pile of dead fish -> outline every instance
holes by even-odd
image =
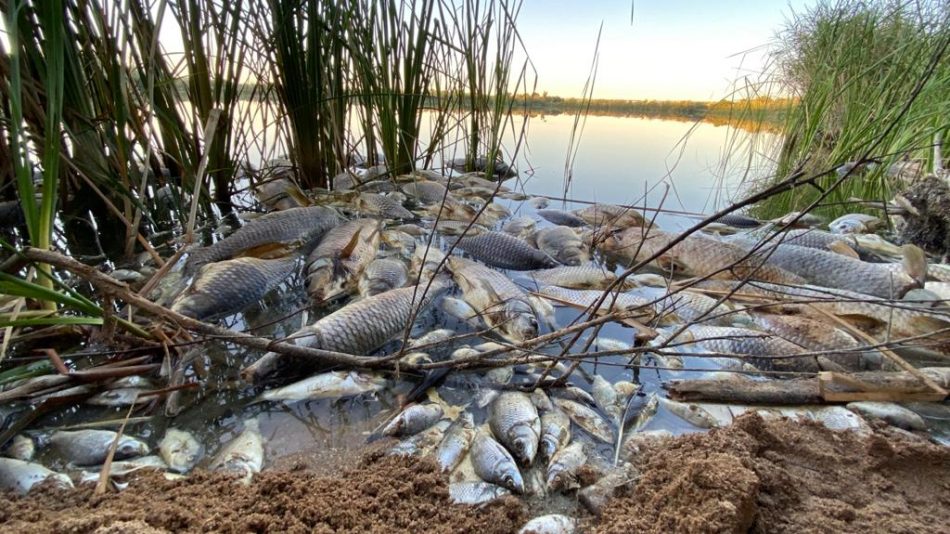
[[[928,350],[947,353],[950,321],[950,266],[930,263],[917,248],[895,246],[874,233],[882,221],[859,213],[833,221],[825,231],[809,215],[795,214],[778,221],[758,221],[739,215],[723,216],[704,232],[686,236],[650,224],[638,210],[598,203],[571,211],[548,208],[545,198],[530,198],[480,174],[444,175],[430,170],[392,178],[374,168],[336,176],[331,190],[302,191],[283,174],[257,187],[258,198],[269,210],[219,241],[194,251],[154,297],[180,314],[211,321],[241,312],[282,284],[305,287],[319,317],[283,341],[358,356],[402,353],[401,360],[412,365],[454,360],[462,367],[421,399],[388,416],[377,434],[396,439],[392,454],[431,455],[450,476],[453,500],[479,504],[508,493],[534,495],[574,492],[595,511],[616,487],[636,478],[627,461],[645,441],[671,435],[649,425],[658,412],[671,414],[693,429],[727,425],[732,416],[693,404],[675,402],[642,387],[630,370],[651,367],[670,373],[731,371],[805,373],[880,369],[887,361],[874,345],[842,323],[851,322],[877,342],[929,337]],[[265,354],[239,371],[247,384],[268,386],[254,402],[290,402],[371,394],[391,387],[394,381],[383,374],[352,370],[326,370],[313,362],[273,352]],[[599,351],[630,367],[604,374],[587,362],[572,372],[569,365],[535,356],[560,352],[557,342],[522,352],[509,347],[560,329],[556,307],[613,314],[629,340],[593,335],[570,351],[572,358]],[[209,466],[236,471],[246,480],[263,466],[262,440],[253,417]],[[157,458],[129,437],[128,456],[141,455],[136,461],[178,473],[191,468],[202,451],[179,433],[168,432]],[[47,471],[35,464],[4,464],[3,486],[23,489]],[[860,418],[844,408],[829,408],[813,417],[859,428]],[[458,328],[429,329],[419,319],[429,310],[451,320]],[[92,466],[102,458],[69,450],[77,465]],[[895,406],[857,407],[862,416],[900,409]],[[54,445],[81,439],[60,431],[48,439]],[[492,366],[490,358],[518,356],[522,363]],[[571,525],[573,520],[555,515],[544,520]],[[484,332],[476,343],[457,334]],[[637,265],[637,271],[620,280],[617,273]],[[900,411],[915,430],[924,424]],[[115,438],[96,433],[100,446]]]

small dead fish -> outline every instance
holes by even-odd
[[[574,385],[569,385],[562,388],[558,388],[551,390],[554,396],[593,406],[596,405],[594,398],[586,391]]]
[[[279,388],[266,391],[261,394],[259,401],[282,401],[289,402],[305,400],[332,399],[356,396],[366,393],[378,391],[384,388],[387,382],[386,378],[378,374],[354,371],[331,371],[312,376],[292,384]]]
[[[521,465],[527,466],[531,465],[537,452],[541,431],[541,423],[537,410],[531,400],[526,394],[519,392],[503,392],[490,404],[488,420],[493,435],[513,453]]]
[[[165,462],[170,470],[180,473],[186,473],[191,470],[202,456],[204,449],[191,433],[170,427],[159,444],[159,452],[161,457]]]
[[[262,259],[245,257],[213,263],[202,266],[189,287],[175,299],[171,306],[172,310],[186,316],[201,320],[239,312],[249,305],[258,301],[293,273],[297,265],[297,258],[292,256],[278,259]]]
[[[573,213],[588,224],[597,228],[603,227],[618,228],[623,229],[643,226],[646,222],[644,218],[640,213],[633,209],[609,204],[595,204],[576,211]]]
[[[400,456],[427,456],[439,445],[444,438],[445,433],[450,425],[450,421],[442,419],[424,431],[413,435],[399,442],[388,451],[386,454]]]
[[[462,460],[469,449],[475,436],[475,430],[473,416],[468,412],[463,412],[449,427],[436,450],[436,459],[443,472],[451,472]]]
[[[541,210],[547,208],[549,204],[549,199],[542,197],[533,197],[528,201],[529,205],[537,210]]]
[[[652,393],[646,403],[637,415],[632,428],[636,432],[645,427],[657,412],[659,404],[658,396]]]
[[[487,482],[481,481],[463,481],[449,483],[449,493],[451,501],[456,504],[473,505],[481,505],[512,493],[509,490],[501,486]]]
[[[532,391],[529,395],[532,401],[532,402],[539,411],[550,411],[556,409],[543,389],[538,388]]]
[[[27,462],[33,459],[36,447],[33,439],[23,434],[16,434],[10,441],[3,451],[3,456]]]
[[[457,335],[454,330],[442,328],[442,329],[431,330],[420,337],[410,340],[408,344],[409,348],[413,348],[440,342]]]
[[[158,456],[150,455],[126,461],[116,461],[111,463],[109,470],[109,477],[112,479],[121,479],[133,473],[145,470],[166,471],[168,467],[164,460]],[[82,471],[77,482],[78,484],[95,483],[100,479],[100,475],[102,471],[102,466],[96,466],[89,469]]]
[[[524,493],[525,487],[521,474],[514,459],[505,448],[485,432],[477,432],[470,450],[471,461],[476,474],[485,481],[500,485],[519,494]]]
[[[222,448],[210,465],[211,469],[224,471],[241,475],[240,482],[246,485],[250,483],[253,476],[261,471],[264,458],[263,438],[260,432],[257,418],[245,420],[244,430],[236,437]]]
[[[639,475],[637,471],[630,463],[625,463],[609,472],[594,484],[581,489],[577,492],[578,499],[592,514],[599,515],[612,497],[614,497],[617,489],[637,481]]]
[[[105,430],[80,430],[76,431],[55,431],[50,438],[50,445],[62,456],[75,465],[81,466],[102,464],[105,460],[109,450],[117,435],[116,432]],[[119,439],[113,458],[119,460],[147,454],[149,449],[145,443],[134,437],[123,435]]]
[[[12,458],[0,458],[0,489],[13,492],[19,495],[26,495],[32,487],[51,478],[55,481],[58,486],[64,488],[72,488],[74,483],[64,474],[54,472],[37,463],[28,462]]]
[[[411,404],[405,408],[388,424],[382,429],[382,434],[386,436],[403,437],[416,434],[428,428],[442,418],[443,414],[443,408],[437,404]]]
[[[480,261],[495,267],[514,270],[528,270],[548,268],[557,266],[558,262],[543,252],[536,249],[519,239],[503,232],[489,231],[473,236],[462,237],[457,243],[457,248],[461,249]]]
[[[308,291],[315,302],[321,303],[347,293],[355,287],[363,271],[375,258],[380,243],[380,222],[373,219],[356,219],[342,224],[327,231],[316,248],[308,255],[306,263]]]
[[[255,186],[254,193],[258,200],[271,211],[277,211],[306,206],[310,204],[306,196],[290,178],[287,171],[292,171],[292,166],[283,173],[260,183]],[[280,172],[285,169],[272,169],[272,175],[275,171]]]
[[[587,457],[581,442],[574,442],[560,450],[551,457],[546,474],[546,483],[549,488],[556,491],[569,491],[580,487],[577,481],[577,470],[587,463]]]
[[[528,217],[517,217],[508,220],[503,227],[501,231],[519,239],[523,239],[535,231],[536,221]]]
[[[356,208],[364,212],[369,215],[376,216],[387,219],[397,219],[408,220],[416,218],[414,214],[402,206],[400,202],[389,196],[376,193],[361,193],[356,200]]]
[[[695,426],[708,429],[720,426],[716,418],[704,409],[694,404],[678,402],[661,397],[657,397],[661,405],[670,411],[671,413]]]
[[[239,256],[268,257],[283,256],[288,250],[298,247],[308,248],[309,244],[316,242],[327,230],[341,223],[340,215],[333,209],[321,206],[288,209],[266,214],[239,229],[226,238],[211,245],[191,252],[183,270],[187,273],[193,273],[202,265]]]
[[[540,458],[547,463],[554,456],[557,451],[566,446],[571,440],[571,423],[570,419],[564,412],[557,408],[545,412],[540,418],[541,424],[541,435],[539,447]]]
[[[142,397],[141,394],[148,391],[140,388],[118,388],[103,391],[85,400],[86,404],[101,406],[130,406],[134,404],[145,404],[152,401],[152,397]]]
[[[568,226],[555,226],[538,230],[533,237],[534,242],[540,250],[564,265],[579,266],[591,260],[587,247],[579,236]]]
[[[559,514],[551,514],[534,518],[526,523],[518,532],[518,534],[573,534],[577,528],[577,520],[567,516]]]
[[[878,217],[860,213],[851,213],[840,217],[829,223],[829,229],[832,233],[839,234],[873,233],[884,226],[884,222]]]
[[[358,289],[361,296],[367,297],[379,294],[389,290],[404,287],[408,280],[408,271],[406,265],[401,261],[389,258],[377,258],[370,263],[363,272],[359,280]]]
[[[537,214],[549,222],[556,225],[565,226],[575,228],[583,227],[587,225],[585,220],[569,212],[555,209],[537,209]]]
[[[532,271],[526,274],[536,282],[539,287],[548,286],[558,286],[573,289],[604,289],[616,280],[616,274],[598,265],[591,263],[584,265],[568,265],[542,270]],[[625,284],[622,288],[629,287],[630,284]]]
[[[144,282],[146,277],[140,273],[136,271],[128,269],[117,269],[108,274],[113,278],[120,281],[132,284]]]
[[[462,292],[464,300],[471,306],[488,326],[498,329],[498,333],[514,343],[537,337],[539,327],[534,303],[519,286],[501,273],[469,260],[452,256],[449,260],[449,267]]]
[[[617,392],[611,383],[599,375],[595,375],[592,384],[592,393],[596,404],[615,424],[619,424],[622,417],[625,403],[621,404]]]
[[[885,402],[862,401],[858,402],[852,402],[846,405],[847,409],[857,413],[867,418],[878,419],[882,420],[894,426],[908,430],[926,431],[927,426],[922,417],[916,413],[895,403]]]
[[[554,399],[556,405],[566,412],[572,421],[593,437],[605,443],[613,443],[614,439],[614,434],[610,424],[592,409],[584,405],[577,402],[565,399]]]
[[[403,184],[399,187],[404,193],[414,198],[421,203],[426,204],[431,204],[440,203],[448,194],[445,186],[437,182],[424,180],[421,180]]]

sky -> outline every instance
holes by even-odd
[[[595,50],[598,30],[603,21],[599,62],[593,98],[679,100],[717,100],[726,97],[734,80],[760,71],[764,60],[763,47],[771,42],[775,34],[792,11],[800,12],[815,0],[586,0],[525,0],[517,22],[520,33],[538,75],[538,92],[567,97],[581,97]]]

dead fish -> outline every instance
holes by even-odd
[[[555,404],[560,408],[565,411],[572,421],[593,437],[605,443],[613,443],[614,439],[614,434],[610,424],[592,409],[584,405],[577,402],[565,399],[554,399]]]
[[[411,339],[408,344],[408,348],[414,348],[441,342],[456,335],[455,330],[443,328],[439,329],[431,330],[420,337],[419,338]]]
[[[355,288],[357,282],[363,271],[375,258],[380,242],[380,223],[372,219],[356,219],[342,224],[327,231],[316,248],[311,252],[307,259],[307,273],[308,291],[315,302],[320,303],[346,293]]]
[[[473,236],[478,235],[489,231],[486,227],[480,224],[473,224],[469,222],[446,219],[440,219],[435,226],[435,230],[440,234],[447,236],[462,236],[460,235]]]
[[[651,394],[643,407],[637,415],[632,426],[633,432],[638,432],[650,422],[657,412],[659,404],[658,396],[655,394]]]
[[[872,233],[883,227],[884,223],[880,218],[862,213],[852,213],[841,216],[828,224],[831,233],[840,234]]]
[[[554,267],[558,265],[557,261],[546,254],[530,246],[522,240],[502,232],[490,231],[473,236],[463,237],[457,241],[457,247],[466,252],[478,260],[495,267],[514,270],[528,270]]]
[[[201,267],[191,285],[175,299],[171,306],[172,310],[186,316],[201,320],[239,312],[252,303],[257,302],[294,272],[297,265],[297,258],[293,256],[285,258],[268,260],[249,257],[245,257],[208,264]]]
[[[609,204],[595,204],[573,212],[576,215],[590,225],[598,228],[603,227],[618,228],[622,229],[643,226],[646,222],[644,218],[640,213],[633,209]]]
[[[583,227],[587,225],[585,220],[572,213],[555,209],[537,209],[537,214],[549,222],[556,225],[565,226],[575,228]]]
[[[751,322],[751,318],[744,312],[736,310],[726,303],[719,303],[717,299],[693,291],[681,290],[670,292],[664,287],[637,287],[627,291],[627,294],[638,297],[650,303],[654,313],[660,320],[666,319],[681,323],[687,323],[703,321],[712,324],[730,325],[736,322],[747,323]]]
[[[81,466],[102,464],[105,460],[109,450],[117,436],[116,432],[105,430],[80,430],[76,431],[55,431],[50,438],[50,445],[62,456],[75,465]],[[147,454],[149,449],[147,445],[139,439],[123,434],[119,439],[113,458],[119,460]]]
[[[538,291],[543,297],[552,297],[556,303],[566,302],[585,308],[590,308],[600,301],[605,292],[598,290],[576,290],[553,286],[544,286]],[[649,301],[634,294],[623,292],[611,292],[601,303],[599,310],[603,312],[611,311],[643,309],[644,314],[652,314],[653,310],[647,306]]]
[[[13,492],[19,495],[26,495],[32,487],[51,478],[55,481],[56,485],[62,488],[72,488],[74,483],[64,474],[54,472],[41,465],[12,458],[0,458],[0,489]]]
[[[598,408],[606,414],[617,425],[622,417],[625,403],[621,404],[618,394],[611,383],[599,375],[595,375],[593,380],[592,387],[593,397]]]
[[[445,186],[437,182],[424,180],[420,180],[400,185],[400,189],[406,194],[413,197],[421,203],[426,204],[433,204],[442,202],[443,199],[450,197]]]
[[[527,273],[539,286],[558,286],[573,289],[604,289],[616,280],[616,274],[596,264],[590,263],[585,265],[568,265],[542,270],[538,270]],[[624,284],[623,288],[629,284]]]
[[[282,174],[266,180],[257,184],[254,189],[255,196],[268,210],[277,211],[306,206],[311,205],[306,196],[287,174]]]
[[[514,459],[505,448],[485,432],[477,432],[470,450],[471,461],[475,472],[478,476],[487,482],[495,483],[519,494],[524,493],[525,488],[523,479]]]
[[[436,278],[427,291],[425,285],[396,289],[354,302],[295,332],[287,341],[297,345],[364,356],[379,348],[397,334],[403,331],[415,307],[424,309],[443,291],[449,288],[451,284],[447,278]],[[285,357],[275,353],[267,353],[261,359],[242,370],[242,378],[252,383],[256,383],[284,369],[292,369],[296,373],[302,374],[314,368],[313,362],[291,357]]]
[[[520,534],[573,534],[577,528],[577,520],[567,516],[559,514],[551,514],[534,518],[526,523],[518,532]]]
[[[436,459],[442,472],[451,472],[461,462],[471,445],[475,435],[475,428],[472,414],[464,411],[449,427],[446,431],[443,439],[436,449]]]
[[[624,463],[609,472],[594,484],[581,489],[577,492],[578,499],[592,514],[599,515],[612,497],[614,497],[617,489],[637,481],[639,475],[635,467],[629,463]]]
[[[240,434],[227,444],[223,448],[211,462],[210,469],[219,470],[241,475],[239,481],[246,485],[250,483],[253,476],[262,470],[264,457],[263,438],[260,433],[258,420],[254,418],[245,421],[243,430]]]
[[[765,331],[773,333],[810,351],[828,352],[825,356],[840,365],[853,370],[861,370],[865,359],[863,352],[860,348],[862,344],[846,332],[824,321],[809,318],[798,315],[757,313],[753,315],[754,325]]]
[[[260,217],[234,232],[226,238],[211,245],[191,252],[184,268],[185,273],[193,273],[202,265],[239,256],[272,257],[285,255],[287,251],[299,247],[307,248],[310,244],[316,242],[327,230],[341,223],[340,215],[333,209],[321,206],[294,208],[267,214]]]
[[[814,357],[787,358],[807,351],[801,347],[774,334],[743,328],[709,326],[700,324],[689,326],[674,338],[670,338],[680,327],[657,328],[659,336],[649,343],[653,346],[664,347],[667,341],[678,344],[673,351],[686,355],[700,355],[704,353],[719,354],[726,358],[736,355],[748,357],[743,360],[761,369],[767,369],[803,371],[818,371]]]
[[[359,294],[363,297],[367,297],[379,294],[389,290],[403,287],[408,281],[408,272],[405,262],[389,258],[377,258],[370,263],[363,272],[358,283]]]
[[[331,371],[312,376],[292,384],[263,392],[259,399],[263,401],[282,401],[289,402],[305,400],[332,399],[350,397],[381,390],[387,385],[387,379],[379,374],[355,371]]]
[[[387,452],[388,455],[403,456],[428,456],[441,442],[444,438],[444,435],[451,423],[444,419],[439,421],[424,431],[410,436],[400,441]]]
[[[557,408],[544,412],[540,419],[541,423],[541,434],[539,448],[540,458],[547,463],[554,456],[557,451],[566,446],[571,440],[571,423],[570,419],[564,412]]]
[[[131,474],[145,470],[165,471],[169,468],[162,458],[154,455],[140,457],[126,461],[115,461],[111,463],[108,471],[110,480],[113,479],[113,484],[118,479],[124,478]],[[80,472],[77,482],[79,484],[94,483],[99,481],[102,471],[102,466],[96,466]]]
[[[204,448],[190,432],[169,427],[159,445],[159,452],[162,459],[170,470],[180,473],[187,473],[194,467],[203,454]]]
[[[529,201],[530,206],[537,210],[541,210],[547,208],[549,204],[549,199],[542,197],[532,197]]]
[[[528,217],[517,217],[508,220],[503,227],[501,231],[519,239],[523,239],[534,232],[537,223],[532,219]]]
[[[480,327],[480,317],[478,312],[464,300],[452,297],[444,297],[440,303],[440,309],[448,315],[474,328]]]
[[[568,384],[568,385],[562,388],[557,388],[552,390],[552,394],[557,397],[585,404],[589,406],[595,406],[595,401],[591,395],[582,389],[576,386]]]
[[[473,505],[481,505],[512,493],[509,490],[501,486],[487,482],[481,481],[463,481],[449,483],[449,495],[452,502],[456,504]]]
[[[459,158],[455,159],[450,162],[450,167],[456,170],[463,171],[470,170],[479,173],[488,173],[491,167],[491,176],[501,179],[509,178],[517,176],[517,171],[511,166],[505,163],[500,158],[493,162],[484,156],[480,156],[469,159],[467,158]]]
[[[391,421],[382,429],[382,434],[386,436],[403,437],[416,434],[428,428],[443,417],[443,407],[437,404],[411,404],[405,408]]]
[[[581,238],[570,228],[566,226],[553,226],[555,227],[544,228],[536,232],[533,239],[539,249],[562,264],[576,266],[586,263],[590,260],[590,254]]]
[[[400,202],[389,196],[376,193],[361,193],[356,200],[356,208],[366,214],[376,216],[387,219],[400,219],[407,220],[416,218],[414,214],[402,206]]]
[[[532,402],[539,411],[551,411],[556,409],[543,389],[538,388],[529,393]],[[543,428],[543,421],[542,426]],[[543,430],[542,435],[543,437]]]
[[[541,422],[537,411],[529,396],[523,393],[510,391],[499,394],[489,407],[488,421],[493,435],[512,452],[521,465],[528,466],[532,464],[537,451],[541,433]]]
[[[142,274],[136,271],[128,269],[117,269],[108,274],[114,279],[131,284],[136,284],[145,281],[146,277]]]
[[[927,426],[922,417],[916,413],[895,403],[887,402],[862,401],[858,402],[852,402],[846,405],[847,409],[857,413],[867,418],[878,419],[882,420],[894,426],[907,430],[926,431]]]
[[[557,451],[551,458],[546,473],[546,485],[552,490],[566,492],[580,487],[577,478],[577,471],[587,463],[587,457],[582,444],[576,441]]]
[[[719,279],[752,279],[784,284],[802,284],[806,281],[799,276],[773,265],[764,265],[752,258],[744,259],[748,254],[746,250],[734,244],[722,242],[705,236],[691,235],[680,241],[651,262],[664,272],[672,272],[688,276],[704,277],[709,276]],[[609,257],[629,267],[644,259],[654,256],[669,245],[678,236],[655,228],[649,230],[633,227],[607,236],[600,245],[601,250]]]
[[[334,191],[346,191],[354,189],[362,183],[359,177],[348,170],[334,176],[331,180],[331,186]]]
[[[117,388],[103,391],[83,401],[87,404],[99,406],[130,406],[134,404],[145,404],[151,402],[154,398],[147,396],[144,397],[140,395],[148,390],[138,388]]]
[[[539,327],[533,303],[519,286],[501,273],[474,262],[457,257],[451,257],[448,262],[454,278],[462,290],[463,298],[486,323],[490,327],[497,328],[500,335],[513,342],[520,342],[537,336]]]
[[[35,444],[32,438],[23,434],[15,434],[3,451],[3,456],[28,462],[32,459],[35,453]]]
[[[661,397],[657,397],[661,405],[675,415],[695,426],[706,429],[713,428],[720,426],[716,418],[704,409],[694,404],[675,401]]]

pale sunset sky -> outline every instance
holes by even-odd
[[[681,100],[717,100],[727,95],[732,81],[742,76],[759,72],[763,62],[762,48],[769,43],[792,11],[800,12],[815,0],[637,0],[525,0],[518,22],[518,28],[538,75],[538,92],[568,97],[579,97],[589,71],[601,22],[603,26],[594,98]]]

